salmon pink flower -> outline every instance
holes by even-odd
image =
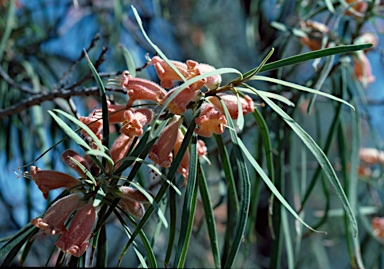
[[[113,144],[110,151],[112,159],[113,160],[115,164],[117,162],[126,156],[131,146],[134,137],[130,137],[124,134],[120,134],[116,139]],[[122,164],[120,163],[116,165],[115,165],[115,168],[119,167]]]
[[[61,160],[68,166],[76,171],[81,177],[85,178],[87,177],[86,175],[80,167],[74,162],[73,162],[71,158],[75,159],[77,161],[83,165],[89,172],[90,168],[90,167],[88,163],[83,156],[82,156],[76,152],[70,149],[66,149],[61,155]]]
[[[380,163],[384,165],[384,152],[379,150],[375,148],[361,148],[359,151],[359,156],[360,160],[364,162],[366,164],[375,164]]]
[[[194,90],[189,87],[187,87],[184,89],[179,93],[177,95],[169,104],[168,107],[169,112],[174,113],[172,114],[180,115],[184,114],[187,109],[187,105],[192,101],[194,100],[198,93],[198,91]],[[167,97],[166,95],[165,100],[166,100],[179,88],[177,87],[168,92]]]
[[[218,95],[222,100],[226,106],[232,119],[237,119],[239,114],[238,107],[238,98],[236,95],[230,94],[218,94]],[[247,95],[245,95],[243,99],[243,97],[239,97],[240,99],[243,115],[245,115],[250,112],[254,112],[254,103],[252,99]],[[206,98],[217,108],[224,114],[224,110],[219,99],[215,96],[210,96]]]
[[[73,187],[81,183],[77,179],[71,176],[61,172],[50,170],[42,170],[35,166],[30,166],[30,174],[40,190],[41,190],[45,199],[47,199],[49,191],[55,189],[61,188],[63,187],[68,189]]]
[[[151,122],[153,117],[153,111],[147,108],[140,108],[138,109],[129,109],[125,111],[123,116],[124,118],[122,127],[120,128],[120,132],[130,137],[141,136],[143,133],[143,127]]]
[[[356,17],[363,17],[366,10],[367,10],[368,6],[369,5],[365,2],[360,0],[345,0],[345,1],[348,5],[349,8],[347,10],[345,14],[348,15],[350,15]]]
[[[145,79],[132,77],[128,71],[124,71],[122,75],[122,87],[126,89],[129,96],[129,99],[126,106],[129,107],[132,105],[135,100],[148,100],[160,103],[163,98],[165,97],[167,92],[159,85],[151,81]]]
[[[163,131],[157,141],[152,147],[148,155],[149,159],[151,159],[155,164],[159,164],[162,167],[170,167],[173,157],[172,151],[176,142],[178,134],[178,130],[181,124],[181,120],[182,120],[179,116],[175,116],[175,120],[172,121]]]
[[[145,208],[143,204],[149,203],[149,201],[147,197],[141,192],[137,189],[125,186],[121,186],[119,189],[118,197],[120,197],[121,198],[118,203],[125,212],[127,212],[132,215],[137,219],[141,219],[145,213]],[[149,194],[152,196],[151,192]]]
[[[300,38],[300,42],[307,47],[312,50],[318,50],[322,48],[322,40],[324,35],[328,34],[329,30],[328,26],[322,23],[310,20],[301,23],[301,27],[303,31],[307,33],[307,35]]]
[[[199,139],[198,138],[197,145],[197,152],[199,157],[202,157],[206,155],[207,153],[207,147],[205,146],[205,142],[203,140]]]
[[[80,193],[73,193],[58,200],[50,206],[43,217],[44,218],[36,218],[31,220],[31,223],[40,229],[45,233],[46,231],[52,235],[57,234],[61,234],[66,232],[66,228],[64,224],[65,222],[72,213],[72,212],[78,208],[81,204],[82,206],[81,199],[84,196]]]
[[[361,51],[357,53],[357,57],[355,57],[354,64],[354,70],[355,74],[360,82],[361,82],[364,88],[366,88],[367,87],[369,83],[371,83],[375,81],[375,76],[373,76],[372,71],[371,65],[368,58],[365,53]]]
[[[97,208],[93,207],[93,199],[90,199],[88,203],[79,209],[72,221],[69,230],[60,237],[55,244],[59,248],[64,252],[66,252],[74,256],[79,257],[86,251],[89,246],[89,240],[91,236],[92,230],[97,218]]]
[[[167,62],[166,62],[158,56],[154,56],[151,60],[150,63],[154,65],[155,70],[160,80],[160,85],[165,88],[168,89],[173,87],[173,82],[176,81],[182,81],[182,78],[169,66]],[[172,60],[171,62],[185,78],[188,76],[187,64],[181,62]]]
[[[373,232],[374,235],[380,239],[384,239],[384,218],[378,217],[374,217],[371,221],[371,225]]]
[[[109,124],[113,124],[120,123],[124,120],[124,113],[127,109],[128,108],[124,105],[121,105],[116,104],[112,105],[108,105],[108,118]]]
[[[224,114],[215,107],[214,105],[207,103],[208,104],[204,104],[201,110],[199,117],[195,119],[197,126],[194,131],[197,134],[204,137],[211,137],[213,133],[218,134],[222,134],[224,131],[224,126],[225,126],[227,122]]]
[[[198,76],[202,74],[216,70],[216,68],[210,65],[203,63],[198,63],[192,60],[187,60],[188,72],[189,75],[188,78],[189,79],[193,77]],[[199,89],[204,85],[209,89],[217,89],[220,84],[222,80],[221,75],[213,75],[215,76],[210,76],[203,79],[199,82],[193,83],[190,87],[195,90]]]
[[[103,127],[103,123],[101,115],[99,118],[95,113],[94,113],[87,117],[80,117],[79,120],[83,123],[87,125],[96,136],[100,141],[102,137],[101,131]],[[81,130],[81,135],[87,140],[89,145],[94,149],[97,149],[96,143],[93,142],[93,140],[85,130]]]

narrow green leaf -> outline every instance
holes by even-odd
[[[24,243],[27,240],[35,233],[40,230],[31,223],[29,223],[25,226],[14,235],[12,237],[9,241],[0,248],[0,259],[4,257],[6,255],[14,248],[20,243]]]
[[[293,83],[285,81],[278,79],[262,76],[255,76],[251,79],[257,80],[266,81],[275,83],[288,87],[294,88],[299,90],[313,93],[321,95],[331,99],[345,104],[352,108],[354,110],[356,109],[350,104],[342,99],[339,98],[329,94],[322,92],[303,86]]]
[[[97,191],[95,198],[93,202],[93,207],[98,207],[102,201],[103,199],[106,195],[106,193],[102,187],[100,187]]]
[[[93,185],[96,186],[97,186],[97,183],[95,179],[89,170],[82,164],[74,158],[72,157],[70,157],[71,161],[77,165],[86,175],[88,177],[91,179]]]
[[[289,204],[276,188],[272,182],[265,173],[264,171],[256,161],[248,150],[246,146],[241,142],[239,143],[240,147],[250,163],[255,169],[259,174],[265,183],[276,197],[277,197],[284,207],[297,219],[305,226],[309,229],[315,232],[316,232],[325,233],[320,231],[315,230],[305,223],[292,208]]]
[[[98,156],[102,157],[107,160],[110,166],[113,166],[114,164],[113,160],[109,155],[104,152],[99,150],[92,149],[86,152],[88,153],[86,154],[94,156]]]
[[[85,57],[95,79],[98,85],[102,108],[103,129],[103,144],[108,147],[109,145],[109,125],[108,108],[106,94],[104,86],[102,81],[97,71],[91,61],[86,51],[84,49],[83,53],[85,54]],[[103,147],[99,147],[100,151]]]
[[[54,111],[61,114],[67,118],[82,129],[83,130],[92,138],[93,142],[97,145],[98,149],[104,152],[104,148],[101,142],[100,141],[90,128],[85,124],[80,121],[75,117],[63,111],[58,109],[54,109],[53,111]],[[88,148],[90,151],[89,145]],[[50,114],[52,115],[51,112]]]
[[[131,6],[132,10],[142,32],[142,33],[147,41],[159,55],[176,73],[183,81],[186,81],[185,77],[182,74],[174,65],[159,48],[159,47],[152,42],[146,33],[143,27],[141,19],[136,9],[132,4]]]
[[[205,175],[204,170],[199,162],[199,174],[198,172],[199,177],[198,181],[200,194],[204,210],[207,227],[211,245],[212,254],[215,266],[215,268],[221,268],[220,253],[218,243],[218,239],[216,227],[216,223],[209,192],[208,186]]]
[[[357,234],[357,225],[355,217],[343,190],[341,185],[333,168],[325,154],[309,134],[304,131],[294,120],[279,107],[271,101],[268,97],[264,96],[260,91],[259,96],[277,113],[282,117],[282,118],[292,129],[304,143],[316,158],[322,167],[324,172],[328,179],[335,189],[337,193],[351,223],[353,228],[353,233],[355,237]],[[298,217],[296,213],[294,214]]]
[[[286,104],[286,105],[294,107],[295,105],[295,104],[285,97],[279,94],[277,94],[270,92],[264,91],[264,94],[271,99],[274,99]],[[235,87],[235,89],[239,91],[248,93],[253,94],[255,94],[254,90],[251,90],[247,88],[239,87]]]
[[[321,88],[328,77],[332,69],[335,58],[335,55],[331,55],[333,56],[327,57],[327,58],[319,76],[319,77],[314,87],[315,90],[320,91]],[[312,98],[308,107],[307,112],[309,114],[311,113],[312,107],[314,104],[317,95],[315,94]]]
[[[195,134],[192,139],[191,147],[190,152],[190,158],[189,171],[186,189],[184,196],[183,210],[182,211],[181,222],[178,245],[177,246],[174,261],[174,265],[177,268],[183,268],[185,263],[186,258],[193,226],[193,223],[196,206],[197,192],[197,170],[198,166],[197,143],[197,137]]]
[[[108,245],[106,229],[105,225],[102,225],[100,229],[98,231],[97,245],[96,262],[96,267],[103,267],[101,268],[107,267],[108,261]]]
[[[170,167],[168,173],[168,179],[173,182],[176,173],[183,157],[186,151],[194,133],[194,130],[196,125],[195,120],[199,116],[199,111],[196,111],[192,118],[189,126],[185,134],[184,139],[177,154]],[[146,212],[141,220],[137,226],[131,238],[127,244],[128,245],[132,243],[134,239],[142,228],[146,223],[154,211],[154,207],[152,205],[147,208]],[[161,186],[155,198],[156,203],[159,203],[165,194],[168,189],[169,185],[165,181]]]
[[[328,10],[333,14],[335,14],[335,9],[331,0],[324,0]]]
[[[175,193],[171,188],[169,191],[169,207],[170,221],[169,234],[167,248],[166,255],[164,261],[165,268],[166,267],[168,267],[171,257],[174,245],[175,238],[177,226],[176,227],[177,210],[176,197]]]
[[[48,111],[48,112],[54,119],[65,133],[75,142],[86,150],[90,150],[91,149],[89,145],[75,132],[60,118],[51,111]]]
[[[144,232],[140,229],[139,234],[141,238],[147,253],[147,256],[146,256],[149,260],[151,268],[157,268],[157,265],[155,256],[147,238]],[[116,209],[114,212],[116,216],[119,220],[127,235],[129,239],[129,241],[120,254],[117,268],[120,264],[123,257],[131,244],[132,234],[128,226],[125,222],[123,218]],[[137,248],[137,246],[136,242],[132,241],[133,243],[134,250],[139,260],[142,267],[144,268],[148,268],[148,267],[143,256]],[[129,215],[124,212],[130,221],[135,224],[135,222],[130,215]]]
[[[230,268],[232,267],[243,239],[243,235],[246,227],[249,209],[250,199],[250,184],[248,172],[246,164],[244,160],[243,154],[239,145],[241,143],[241,139],[239,139],[236,132],[234,128],[234,124],[231,118],[228,110],[224,102],[220,100],[222,107],[223,107],[229,128],[234,154],[236,161],[238,169],[238,181],[239,189],[240,205],[237,226],[236,224],[232,245],[229,251],[224,267],[226,268]]]
[[[314,59],[337,54],[349,53],[365,49],[372,47],[372,44],[362,44],[360,45],[343,45],[335,47],[322,49],[321,50],[313,51],[293,56],[264,65],[259,72],[264,72],[277,69],[283,67],[304,62]],[[256,70],[252,69],[244,74],[243,76],[246,77],[250,74]]]
[[[136,77],[136,66],[134,62],[133,58],[130,52],[121,44],[119,46],[123,53],[124,58],[129,72],[132,77]]]
[[[228,152],[223,141],[221,136],[214,134],[214,138],[215,138],[218,150],[225,177],[226,182],[227,184],[227,188],[228,196],[229,200],[233,206],[233,210],[232,214],[233,214],[235,219],[237,219],[237,217],[239,210],[239,205],[237,192],[236,185]]]
[[[146,161],[140,158],[136,157],[126,157],[121,160],[130,160],[141,163],[145,165],[152,170],[157,174],[168,184],[174,189],[176,193],[180,196],[182,195],[180,191],[176,185],[168,179],[167,175],[166,175],[160,171],[158,167],[154,166],[153,164]],[[153,198],[148,194],[146,194],[146,197],[150,200]],[[135,184],[132,180],[130,183],[131,184]],[[143,191],[146,191],[140,187]]]

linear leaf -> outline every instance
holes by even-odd
[[[189,171],[186,189],[185,193],[182,213],[181,220],[181,227],[179,235],[179,239],[178,244],[176,250],[174,261],[174,265],[177,268],[183,268],[185,263],[186,258],[193,226],[193,222],[195,213],[196,206],[197,192],[197,169],[198,165],[197,144],[197,137],[195,134],[192,139],[191,147],[190,152],[190,158]]]
[[[124,58],[129,72],[132,77],[136,77],[136,67],[132,56],[130,52],[121,44],[119,46],[123,53]]]
[[[347,198],[340,183],[334,170],[328,159],[324,153],[321,149],[308,133],[303,130],[295,121],[278,106],[267,97],[260,92],[259,91],[259,96],[277,113],[282,117],[282,118],[292,129],[304,143],[316,158],[322,167],[324,172],[328,179],[335,189],[350,221],[352,225],[353,235],[356,236],[357,234],[357,224],[352,210],[350,206]],[[296,213],[294,214],[298,217]]]
[[[86,51],[84,49],[83,53],[85,54],[85,57],[95,79],[98,85],[102,108],[103,129],[103,144],[108,147],[109,142],[109,125],[108,108],[106,94],[104,86],[102,81],[97,71],[91,61]]]
[[[224,110],[228,125],[230,134],[235,158],[238,169],[238,182],[239,186],[240,208],[237,225],[236,224],[232,245],[229,251],[224,267],[228,268],[232,267],[243,239],[243,235],[246,227],[248,215],[250,200],[250,184],[248,172],[246,164],[244,160],[243,154],[239,145],[241,142],[236,133],[234,128],[234,124],[231,118],[228,110],[224,102],[220,100],[222,106]]]
[[[221,268],[220,253],[218,245],[218,240],[216,227],[216,223],[209,192],[208,186],[203,168],[199,162],[199,179],[198,179],[200,195],[204,209],[205,217],[209,236],[211,245],[212,255],[214,260],[215,268]]]
[[[90,128],[85,124],[80,121],[75,117],[63,111],[58,109],[54,109],[53,111],[54,111],[61,114],[77,125],[83,130],[92,138],[93,142],[97,145],[98,149],[104,152],[104,148],[101,142],[100,141]]]
[[[332,55],[347,53],[353,52],[365,49],[372,47],[373,44],[363,44],[359,45],[343,45],[335,47],[322,49],[321,50],[313,51],[293,56],[264,65],[259,72],[264,72],[295,64],[305,62],[314,59]],[[255,68],[242,75],[245,77],[252,73],[257,68]]]
[[[251,78],[254,80],[258,80],[271,82],[279,84],[288,87],[294,88],[299,90],[313,93],[321,95],[334,100],[345,104],[352,108],[354,110],[356,109],[350,104],[344,100],[329,94],[319,91],[300,85],[278,79],[262,76],[255,76]]]
[[[84,149],[89,150],[91,149],[89,145],[74,131],[60,118],[51,111],[48,111],[48,112],[54,119],[65,133],[73,140],[79,145],[84,148]]]

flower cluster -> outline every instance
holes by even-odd
[[[94,226],[96,222],[99,206],[94,206],[94,197],[95,195],[94,186],[87,181],[87,172],[94,176],[99,175],[101,169],[91,169],[96,166],[88,154],[84,157],[72,150],[68,149],[63,152],[61,156],[62,161],[78,173],[79,178],[75,178],[67,174],[58,171],[48,170],[42,170],[35,166],[31,166],[29,172],[24,175],[31,178],[41,191],[45,199],[47,199],[50,191],[56,189],[65,188],[71,193],[59,199],[51,205],[42,217],[35,218],[31,220],[32,224],[39,228],[41,232],[53,235],[61,234],[55,245],[64,252],[66,252],[74,256],[79,257],[87,250]],[[119,186],[118,192],[112,193],[111,199],[116,198],[120,198],[118,205],[126,212],[139,219],[144,215],[145,211],[144,204],[148,203],[148,199],[137,190],[129,187]],[[70,226],[67,231],[66,222],[70,222]]]
[[[207,64],[201,63],[188,59],[185,63],[172,60],[171,62],[178,72],[177,72],[164,60],[155,55],[152,59],[149,59],[148,66],[153,66],[160,81],[160,86],[152,81],[140,78],[132,77],[128,71],[123,71],[121,82],[122,87],[127,91],[129,98],[124,109],[131,109],[135,101],[143,100],[155,102],[158,105],[162,106],[167,102],[167,112],[174,114],[173,118],[161,134],[157,142],[152,148],[148,156],[155,164],[165,168],[170,167],[173,159],[173,154],[177,154],[184,137],[184,135],[181,129],[182,124],[182,120],[181,116],[196,102],[203,93],[203,87],[210,91],[214,91],[220,86],[221,80],[221,75],[204,76],[200,79],[186,87],[175,86],[175,82],[192,79],[211,71],[215,71],[215,68]],[[199,116],[195,119],[196,125],[195,133],[203,137],[210,137],[214,134],[223,134],[227,122],[223,108],[220,102],[219,98],[224,102],[230,114],[232,119],[237,119],[239,112],[239,101],[244,115],[254,110],[254,105],[253,101],[249,96],[239,97],[233,94],[225,93],[220,93],[206,97]],[[188,177],[189,161],[189,152],[187,151],[184,156],[179,168],[179,172],[186,178]],[[198,147],[199,156],[205,155],[205,148],[203,140],[199,140]],[[131,128],[132,124],[123,122],[123,127],[119,130],[123,133],[124,126]],[[138,128],[140,134],[143,130]],[[172,96],[172,100],[166,102]],[[126,115],[124,119],[129,119]],[[175,92],[179,93],[173,96]],[[145,119],[143,122],[148,123]]]
[[[171,68],[168,63],[155,55],[148,63],[148,67],[153,65],[160,80],[160,85],[152,81],[140,78],[132,77],[128,71],[123,72],[122,77],[119,81],[128,94],[129,98],[126,104],[112,104],[108,101],[108,121],[110,125],[119,126],[119,133],[108,152],[113,162],[103,167],[95,156],[86,154],[83,156],[70,149],[64,151],[61,156],[61,160],[78,174],[78,179],[69,175],[58,171],[42,170],[35,166],[31,166],[29,172],[25,175],[32,178],[47,200],[50,190],[61,188],[66,188],[69,194],[55,201],[48,209],[43,216],[31,220],[32,224],[39,228],[42,232],[53,235],[61,234],[55,245],[64,252],[77,257],[82,256],[89,246],[89,241],[97,221],[100,206],[106,202],[109,206],[113,200],[117,198],[120,209],[138,219],[142,218],[145,212],[145,205],[152,201],[152,194],[142,192],[137,189],[123,185],[119,185],[113,180],[120,177],[118,170],[131,149],[144,133],[146,128],[152,127],[155,112],[149,104],[133,104],[137,101],[146,101],[153,102],[158,106],[165,106],[167,124],[148,153],[148,157],[154,164],[164,168],[170,167],[183,142],[186,128],[183,124],[183,115],[189,108],[197,110],[194,106],[204,93],[203,86],[210,94],[204,98],[199,115],[195,120],[196,124],[195,133],[203,137],[209,137],[213,134],[223,134],[227,121],[221,99],[227,108],[232,119],[237,119],[239,113],[246,114],[254,110],[254,102],[249,96],[239,97],[234,94],[218,92],[212,92],[219,88],[221,81],[221,75],[201,76],[216,69],[212,66],[189,60],[184,63],[172,61],[178,72]],[[100,150],[100,143],[103,138],[103,109],[96,109],[87,116],[79,117],[80,122],[88,126],[89,130],[81,130],[81,135],[88,144],[92,150]],[[186,150],[178,168],[179,173],[187,180],[189,173],[190,152]],[[207,149],[203,140],[199,139],[197,145],[197,152],[199,157],[206,155]],[[196,79],[189,86],[182,89],[173,84],[178,81],[194,79],[199,75],[201,79]],[[97,192],[101,189],[106,192],[104,198],[96,200]]]

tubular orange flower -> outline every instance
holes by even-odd
[[[81,208],[76,214],[74,218],[68,231],[61,236],[57,241],[55,245],[63,251],[68,253],[74,256],[79,257],[84,254],[87,249],[89,245],[89,240],[91,236],[92,230],[96,220],[97,216],[97,209],[93,205],[93,199],[90,199],[88,203]]]
[[[110,151],[112,159],[113,160],[115,164],[117,162],[126,156],[128,152],[133,141],[134,137],[130,137],[124,134],[120,134],[116,139],[112,146]],[[115,168],[119,167],[122,164],[120,163],[116,165],[115,165]]]
[[[124,71],[122,75],[122,87],[126,89],[129,96],[129,99],[126,106],[129,107],[132,105],[135,100],[148,100],[160,103],[162,99],[166,96],[166,91],[159,85],[151,81],[145,79],[139,78],[135,78],[130,75],[128,71]]]
[[[205,146],[205,142],[203,140],[199,139],[198,138],[197,145],[197,152],[199,157],[205,156],[207,153],[207,147]]]
[[[168,110],[172,113],[177,115],[181,115],[184,114],[187,109],[187,105],[197,96],[198,91],[194,90],[189,87],[187,87],[181,91],[170,103],[168,106]],[[168,92],[167,96],[163,99],[166,100],[179,88],[177,87]]]
[[[371,221],[371,225],[373,232],[374,235],[380,239],[384,239],[384,218],[378,217],[374,217]]]
[[[345,0],[346,3],[351,5],[348,9],[345,14],[347,15],[351,15],[357,17],[363,17],[366,10],[367,10],[368,6],[369,5],[365,2],[360,0]]]
[[[145,208],[143,204],[149,203],[149,202],[146,196],[138,190],[130,187],[124,186],[120,186],[118,196],[121,198],[118,203],[122,208],[125,212],[127,212],[132,215],[137,219],[141,219],[145,213]]]
[[[196,125],[197,123],[197,128],[194,130],[196,134],[206,137],[211,137],[213,133],[218,134],[222,134],[224,131],[224,126],[227,122],[224,114],[211,104],[204,104],[200,113],[199,117],[195,119]]]
[[[95,135],[100,134],[101,130],[102,130],[103,124],[102,117],[96,117],[94,113],[89,116],[85,117],[83,116],[79,118],[80,121],[88,126]],[[83,129],[81,132],[82,136],[88,136],[87,131],[86,133]]]
[[[238,98],[236,95],[230,94],[218,94],[218,95],[222,100],[225,104],[229,112],[232,119],[237,119],[239,114],[238,107]],[[242,108],[243,114],[244,115],[245,115],[250,112],[254,112],[254,103],[252,99],[247,95],[246,94],[244,98],[240,97],[239,96]],[[224,114],[224,110],[221,104],[219,99],[215,96],[210,96],[206,98],[217,108]]]
[[[308,20],[304,22],[301,22],[301,28],[309,35],[300,38],[300,42],[304,45],[306,45],[309,49],[313,50],[317,50],[321,49],[322,45],[322,41],[324,34],[328,34],[329,30],[328,26],[322,23],[310,20]]]
[[[40,190],[41,190],[45,199],[47,199],[49,191],[55,189],[64,187],[68,189],[73,187],[79,184],[81,182],[71,176],[61,172],[50,170],[42,170],[35,166],[30,166],[30,174]]]
[[[120,132],[130,137],[141,136],[143,133],[143,127],[151,122],[153,117],[153,111],[147,108],[140,108],[138,109],[130,109],[125,111],[124,114],[123,126],[121,127]]]
[[[176,81],[180,81],[182,80],[176,72],[162,59],[158,56],[154,56],[149,63],[153,64],[157,74],[160,80],[160,85],[165,88],[168,89],[173,87],[173,82]],[[187,65],[184,63],[177,61],[171,60],[172,64],[176,67],[185,78],[188,76]]]
[[[81,198],[84,196],[80,193],[73,193],[58,200],[50,206],[43,217],[44,218],[36,218],[31,220],[31,223],[42,230],[45,234],[46,231],[52,235],[57,234],[61,234],[66,232],[66,228],[64,224],[73,211],[77,209],[79,205],[82,205]]]
[[[148,155],[148,156],[155,164],[159,164],[162,167],[170,167],[173,158],[172,151],[176,142],[177,137],[179,128],[181,124],[181,119],[179,116],[175,116],[175,120],[174,120],[164,129],[155,145],[153,145]]]
[[[375,148],[361,148],[359,151],[359,156],[360,160],[367,164],[375,164],[380,163],[384,165],[384,152],[379,150]]]
[[[188,72],[189,75],[188,78],[189,79],[196,76],[212,71],[216,70],[216,68],[210,65],[203,63],[198,63],[192,60],[187,60]],[[190,86],[190,87],[195,90],[199,89],[204,85],[210,89],[217,89],[220,84],[222,80],[221,76],[219,75],[213,75],[215,76],[210,76],[205,78],[200,81],[200,85],[198,81]]]
[[[371,83],[375,81],[375,76],[373,76],[371,66],[369,60],[364,52],[358,52],[354,62],[354,71],[358,79],[362,84],[365,89],[367,87],[369,83]]]
[[[116,105],[108,105],[108,113],[109,117],[108,118],[109,124],[121,123],[124,119],[124,113],[127,109],[125,105],[120,105],[114,104]],[[101,110],[100,111],[101,113]]]
[[[73,158],[80,163],[88,170],[90,170],[90,167],[88,163],[83,156],[82,156],[76,152],[70,149],[66,149],[60,156],[62,161],[68,166],[76,171],[81,177],[85,178],[87,177],[85,173],[83,172],[79,166],[72,161],[71,157]]]

